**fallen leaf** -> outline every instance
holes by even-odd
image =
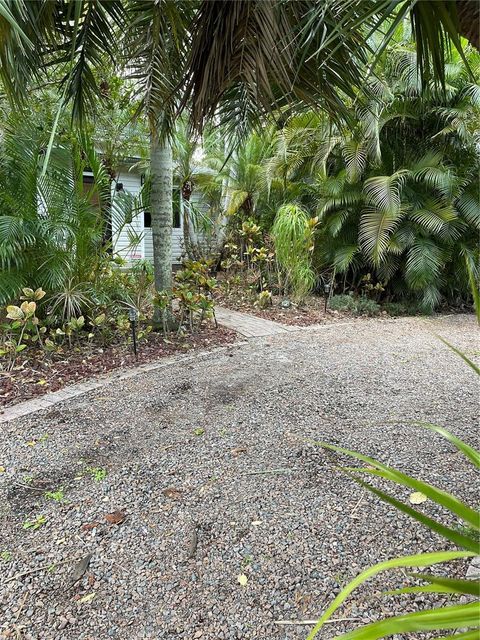
[[[36,441],[32,440],[33,441],[29,441],[25,444],[27,444],[27,446],[31,446],[32,447],[36,445]]]
[[[231,454],[235,456],[237,456],[240,454],[245,453],[247,452],[247,448],[243,446],[239,447],[238,447],[231,450]]]
[[[86,523],[82,525],[82,530],[87,531],[89,531],[99,526],[100,523],[98,522],[92,522],[90,523]]]
[[[76,584],[83,576],[87,570],[89,565],[92,558],[92,554],[88,554],[81,559],[81,560],[77,562],[72,572],[72,573],[69,585],[70,588]]]
[[[92,602],[96,595],[96,592],[92,592],[92,593],[86,595],[80,598],[79,601],[81,603],[88,603]]]
[[[237,578],[238,581],[241,586],[246,586],[248,582],[248,577],[244,574],[239,574]]]
[[[2,466],[0,466],[0,473],[4,473],[6,472],[6,468]]]
[[[167,497],[176,500],[178,500],[182,498],[182,493],[180,490],[173,488],[167,488],[162,491],[162,493]]]
[[[427,499],[426,495],[420,492],[415,492],[410,495],[409,499],[410,503],[417,505],[418,504],[424,503]]]
[[[45,379],[41,379],[39,380],[38,380],[37,384],[42,386],[47,384],[47,380]]]
[[[195,429],[194,433],[196,436],[200,436],[204,434],[205,432],[205,431],[202,427]]]
[[[111,513],[105,515],[105,518],[109,524],[118,525],[122,523],[125,519],[126,515],[125,512],[121,511],[122,510],[118,510]]]

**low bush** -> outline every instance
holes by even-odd
[[[356,306],[354,297],[350,295],[345,294],[333,295],[328,304],[329,308],[336,311],[355,311]]]
[[[154,304],[161,312],[163,332],[165,336],[169,328],[176,325],[178,335],[186,329],[194,332],[196,327],[200,326],[205,319],[215,318],[213,294],[217,286],[217,280],[210,275],[211,264],[207,261],[201,260],[197,261],[185,261],[183,269],[175,274],[174,286],[171,294],[165,291],[157,292],[154,298]]]
[[[380,314],[381,309],[380,305],[373,300],[363,296],[356,297],[356,296],[344,294],[340,294],[332,297],[328,305],[331,310],[342,311],[347,311],[359,315],[363,315],[372,316]]]

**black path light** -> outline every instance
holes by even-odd
[[[133,344],[133,350],[135,355],[135,359],[138,360],[137,349],[137,343],[136,328],[138,317],[137,311],[134,307],[130,307],[128,314],[131,327]]]
[[[328,302],[331,289],[331,284],[327,282],[324,283],[325,303],[324,311],[326,314]]]

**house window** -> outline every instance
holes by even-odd
[[[180,189],[174,189],[172,196],[173,214],[172,227],[177,229],[181,228],[181,223],[180,200]],[[144,228],[151,228],[151,213],[148,211],[144,211]]]
[[[82,178],[83,188],[83,192],[85,196],[87,196],[90,201],[93,205],[99,205],[99,195],[97,191],[95,191],[95,183],[93,175],[86,175],[84,174]]]

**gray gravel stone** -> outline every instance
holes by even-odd
[[[94,640],[107,636],[121,640],[221,639],[296,640],[307,636],[308,626],[277,626],[274,621],[316,619],[345,583],[370,564],[393,556],[446,547],[445,542],[365,492],[335,469],[336,461],[313,442],[324,440],[362,451],[450,491],[475,505],[478,483],[470,465],[446,441],[412,424],[413,419],[439,423],[474,445],[478,442],[478,383],[472,371],[433,335],[437,332],[478,361],[479,344],[473,316],[363,320],[350,324],[282,333],[183,363],[125,380],[35,414],[3,424],[0,433],[0,463],[7,471],[0,475],[0,550],[12,553],[11,561],[0,561],[1,579],[32,570],[31,575],[0,584],[0,635],[22,624],[24,636],[44,640]],[[410,611],[442,598],[383,597],[381,591],[398,586],[398,578],[384,575],[370,582],[346,603],[341,616],[373,621],[392,611]],[[75,585],[69,588],[75,562],[92,553],[91,564]],[[351,628],[355,621],[330,625],[324,639]],[[43,492],[62,488],[66,499],[61,502],[45,499]],[[109,524],[104,516],[119,510],[126,514],[122,524]],[[23,528],[23,522],[45,516],[45,523],[36,530]],[[420,506],[425,513],[444,517],[428,502]],[[108,472],[104,479],[95,481],[94,469]],[[191,554],[192,529],[197,531],[196,547]],[[458,575],[464,576],[468,566],[458,562]],[[241,573],[249,578],[246,587],[237,582]],[[407,498],[409,491],[397,490],[398,497]]]

